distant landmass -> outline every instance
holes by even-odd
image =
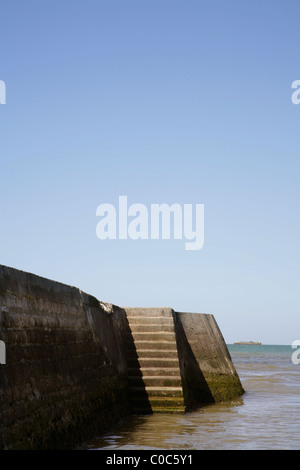
[[[238,341],[240,342],[236,342],[233,344],[246,345],[259,345],[263,344],[261,342],[249,341]]]

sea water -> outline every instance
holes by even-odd
[[[205,406],[183,415],[169,414],[156,414],[144,416],[133,416],[118,425],[109,433],[82,444],[81,449],[132,450],[152,449],[169,450],[261,450],[293,450],[300,449],[300,365],[292,362],[293,349],[289,346],[275,345],[227,345],[245,392],[242,396],[230,401]]]

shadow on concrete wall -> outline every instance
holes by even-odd
[[[152,414],[153,412],[148,396],[142,374],[137,351],[132,333],[127,318],[126,319],[127,324],[126,329],[126,336],[127,358],[128,371],[127,371],[129,383],[130,390],[129,394],[130,394],[129,398],[132,412],[142,414]]]
[[[177,314],[174,311],[174,320],[178,353],[184,398],[186,408],[186,412],[195,409],[204,404],[214,403],[215,400],[208,384],[201,370],[190,345],[183,327]]]

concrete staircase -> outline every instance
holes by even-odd
[[[128,373],[130,390],[133,412],[140,414],[159,412],[184,412],[185,408],[182,387],[172,310],[168,308],[126,308],[129,330],[127,341]]]

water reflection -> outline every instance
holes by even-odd
[[[211,404],[184,415],[170,414],[156,414],[144,416],[132,416],[125,421],[116,426],[113,431],[109,434],[86,444],[83,448],[96,449],[172,449],[195,449],[200,448],[198,443],[207,439],[207,433],[214,433],[218,432],[223,433],[228,419],[228,414],[234,414],[239,406],[243,405],[243,399],[239,399],[221,404]]]
[[[130,450],[155,449],[177,450],[228,449],[300,449],[300,404],[299,400],[300,390],[300,366],[292,364],[290,358],[290,351],[266,349],[256,353],[246,354],[242,349],[239,353],[231,352],[232,358],[241,380],[243,387],[246,391],[242,397],[228,402],[208,405],[197,410],[183,415],[171,414],[156,414],[145,416],[134,416],[115,427],[111,433],[84,444],[80,448],[91,449],[126,449]]]

